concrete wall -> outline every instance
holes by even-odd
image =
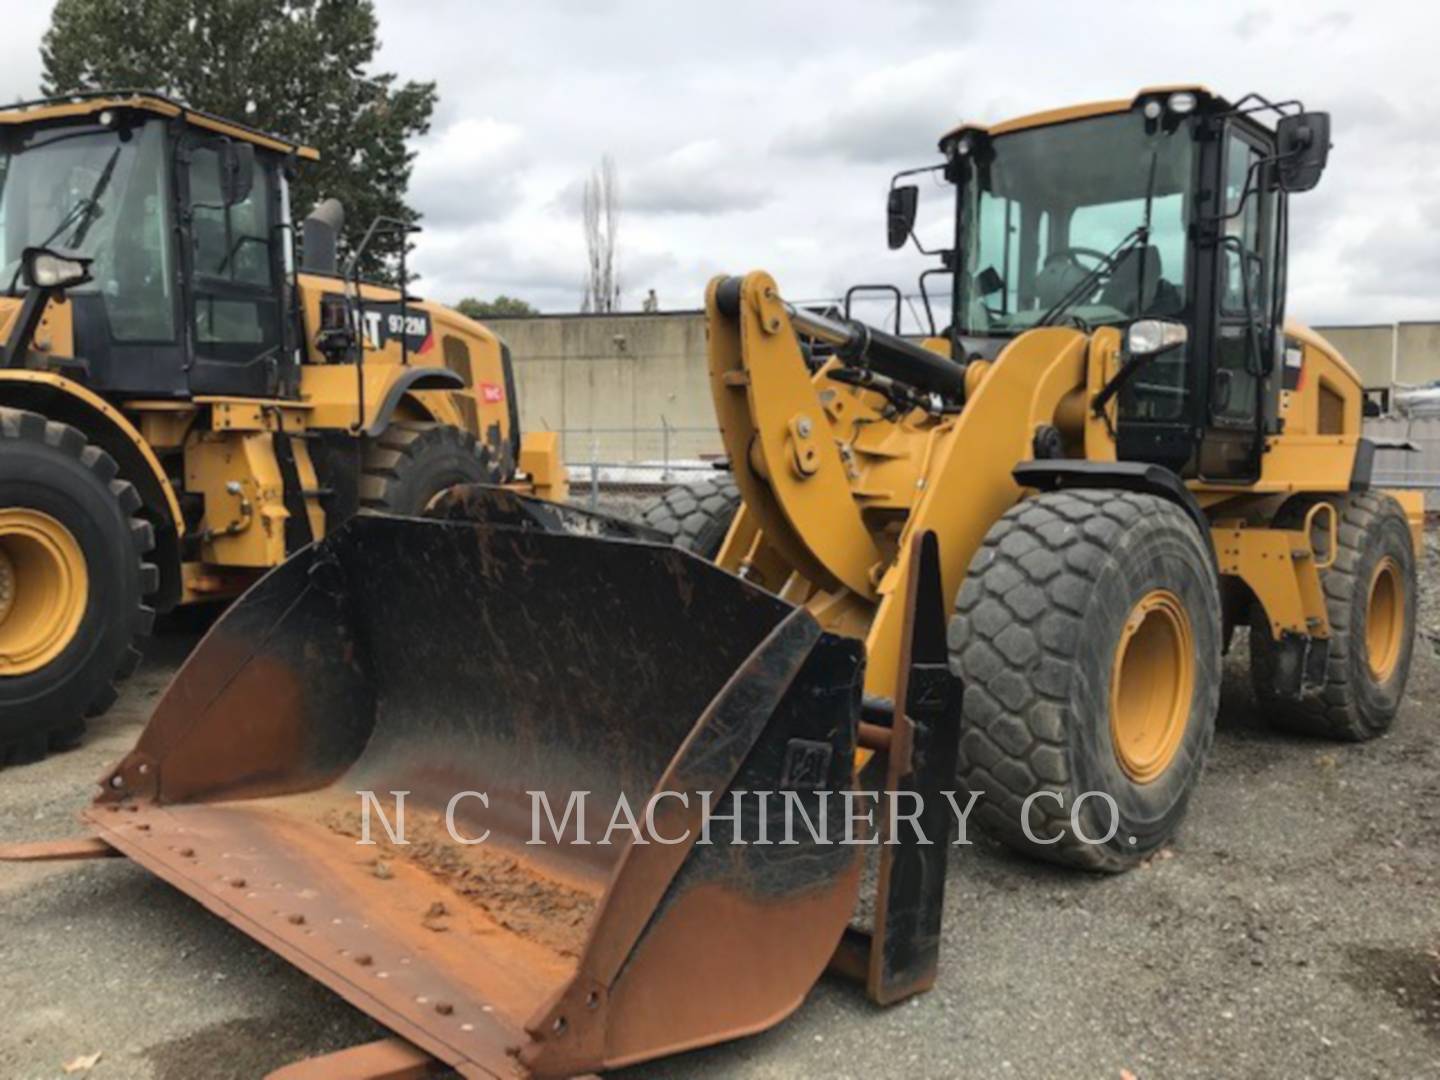
[[[566,459],[578,465],[586,462],[619,463],[702,457],[721,453],[705,367],[705,325],[703,312],[693,311],[651,314],[632,313],[602,316],[564,315],[492,319],[489,324],[509,343],[514,361],[523,427],[527,430],[556,430],[562,432]],[[1440,321],[1362,326],[1316,327],[1359,371],[1367,387],[1385,387],[1393,382],[1417,384],[1440,380]]]
[[[1387,387],[1393,384],[1416,385],[1440,380],[1440,321],[1358,326],[1315,327],[1315,329],[1335,345],[1360,374],[1367,388]]]
[[[588,462],[593,455],[602,462],[660,460],[667,451],[671,459],[720,454],[706,370],[705,321],[701,312],[599,316],[573,315],[491,319],[488,324],[511,346],[524,430],[555,430],[562,433],[566,459],[574,463]]]
[[[1440,380],[1440,322],[1411,322],[1397,324],[1397,363],[1396,382],[1403,384],[1422,384]]]

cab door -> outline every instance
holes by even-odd
[[[1274,366],[1276,262],[1276,194],[1271,189],[1268,149],[1260,137],[1234,124],[1225,133],[1222,154],[1223,215],[1216,240],[1214,310],[1207,431],[1200,447],[1199,470],[1202,479],[1241,482],[1258,478],[1264,438],[1264,395]]]
[[[227,138],[189,135],[184,142],[178,172],[187,263],[188,299],[188,331],[192,353],[189,383],[192,394],[270,397],[280,395],[284,381],[282,245],[279,234],[279,180],[276,161],[268,155],[255,154],[247,188],[235,189],[233,179],[224,181],[225,170],[235,171],[236,151]],[[249,159],[249,150],[238,159]]]

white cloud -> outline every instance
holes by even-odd
[[[625,212],[660,214],[710,214],[759,208],[770,199],[770,188],[736,166],[736,155],[717,139],[692,141],[623,176],[621,186],[622,205]]]
[[[1354,18],[1336,1],[1300,13],[1282,0],[1254,0],[1227,10],[1210,0],[1176,0],[1145,19],[1125,5],[1066,5],[1047,0],[795,0],[728,0],[723,10],[659,0],[493,2],[378,0],[382,70],[438,82],[440,101],[431,135],[420,140],[411,196],[426,218],[415,258],[426,291],[442,299],[504,291],[558,312],[578,307],[584,258],[579,220],[564,198],[607,152],[615,159],[630,211],[622,216],[620,242],[626,302],[636,306],[651,286],[665,305],[698,304],[708,275],[764,267],[791,297],[836,295],[853,282],[894,280],[909,292],[929,259],[884,248],[883,199],[891,172],[936,161],[937,136],[962,118],[990,122],[1038,109],[1129,94],[1146,85],[1198,80],[1233,98],[1253,89],[1333,111],[1335,146],[1320,188],[1293,200],[1290,311],[1312,322],[1440,317],[1440,282],[1428,249],[1436,230],[1426,217],[1440,168],[1440,136],[1429,121],[1440,7],[1396,0],[1373,0]],[[0,97],[33,96],[39,83],[38,43],[49,17],[45,6],[14,5],[0,49]],[[944,191],[925,212],[937,238],[946,234]]]
[[[409,201],[422,215],[427,227],[462,226],[506,217],[518,205],[521,175],[527,163],[522,150],[522,131],[518,125],[484,117],[458,119],[439,133],[433,133],[416,142],[417,155],[409,189]]]
[[[778,148],[789,153],[827,157],[862,163],[909,161],[934,148],[940,134],[957,120],[963,98],[967,53],[949,49],[867,72],[852,80],[840,82],[840,100],[817,117],[798,118],[778,141]]]

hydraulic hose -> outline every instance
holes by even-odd
[[[964,399],[965,375],[963,366],[913,342],[856,320],[823,316],[787,304],[786,309],[796,332],[834,347],[836,356],[848,365],[868,368],[877,373],[926,393],[934,393],[955,401]],[[716,302],[722,313],[732,316],[738,315],[742,278],[731,277],[720,283],[716,292]]]

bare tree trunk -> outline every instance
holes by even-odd
[[[613,159],[607,154],[602,157],[600,164],[585,181],[583,196],[583,223],[587,252],[587,271],[581,312],[594,313],[619,311],[621,290],[618,265],[617,239],[620,210],[619,190]]]

